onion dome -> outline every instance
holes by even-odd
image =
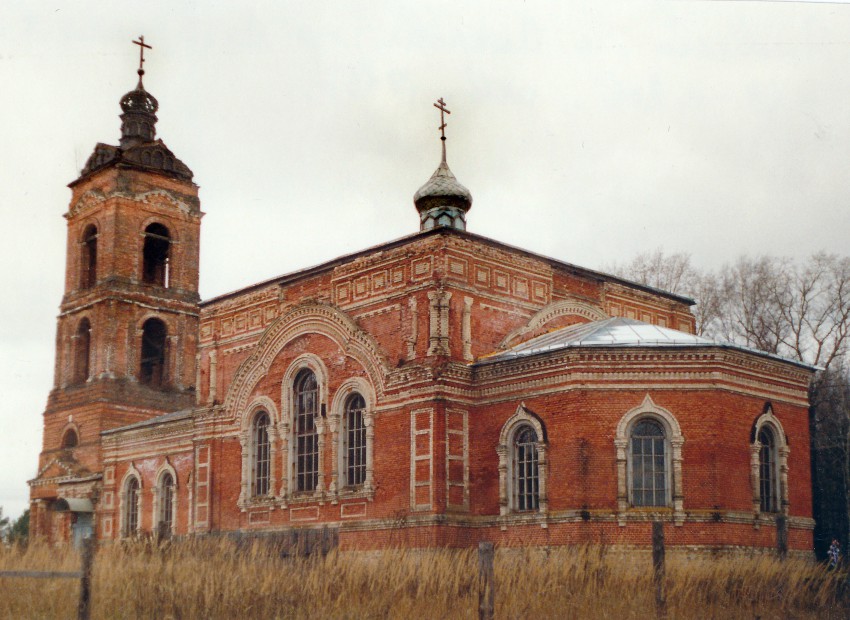
[[[443,143],[443,156],[440,165],[425,184],[414,194],[414,203],[420,215],[420,230],[427,230],[437,227],[446,226],[466,231],[466,213],[472,206],[472,196],[469,190],[459,182],[448,166],[446,159],[445,141]]]
[[[142,81],[143,70],[139,70],[139,81],[135,89],[125,94],[119,102],[123,113],[120,116],[122,123],[120,144],[122,148],[144,142],[152,142],[155,138],[155,125],[157,121],[156,113],[158,106],[157,99],[145,90]]]

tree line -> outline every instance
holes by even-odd
[[[818,367],[810,388],[810,429],[812,440],[813,510],[816,521],[815,545],[818,556],[823,557],[832,538],[837,537],[847,550],[850,533],[850,400],[850,258],[819,252],[804,260],[767,256],[742,256],[716,270],[698,269],[688,253],[667,253],[659,249],[640,254],[629,262],[607,265],[606,271],[643,284],[693,298],[697,303],[694,310],[698,335],[757,349]]]

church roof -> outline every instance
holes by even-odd
[[[411,243],[431,235],[456,235],[480,242],[495,248],[545,262],[555,268],[564,270],[589,278],[616,283],[634,289],[649,292],[656,295],[690,305],[696,304],[692,298],[679,294],[625,279],[621,277],[573,264],[540,254],[481,235],[450,227],[439,227],[421,231],[352,253],[344,255],[314,266],[258,282],[202,301],[201,307],[208,306],[220,301],[249,293],[263,287],[275,284],[284,285],[304,278],[311,277],[362,257],[374,254]]]
[[[191,417],[192,413],[192,409],[186,409],[164,414],[142,421],[123,426],[102,431],[100,435],[105,435],[152,426],[163,423],[175,421]]]
[[[740,350],[808,368],[814,367],[796,361],[735,344],[721,342],[700,336],[623,317],[613,317],[603,320],[568,326],[518,344],[504,351],[483,358],[476,363],[491,363],[563,349],[583,347],[626,348],[683,348],[713,346]]]

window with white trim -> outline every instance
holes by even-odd
[[[669,470],[667,456],[669,452],[664,429],[661,423],[651,418],[644,418],[637,421],[631,428],[629,461],[630,501],[631,505],[637,507],[669,506]]]
[[[765,426],[758,432],[759,452],[759,480],[760,502],[760,511],[768,513],[778,512],[778,498],[776,444],[773,431],[769,426]]]
[[[313,491],[317,488],[319,469],[319,455],[318,436],[316,426],[316,417],[318,413],[318,386],[315,375],[310,369],[303,369],[297,375],[294,384],[294,427],[295,450],[295,490],[299,492],[308,491]]]
[[[497,452],[499,460],[499,490],[500,514],[504,516],[514,513],[546,513],[548,509],[547,480],[548,468],[546,432],[542,420],[522,403],[517,408],[514,414],[506,421],[501,430]]]
[[[537,444],[538,440],[537,434],[530,425],[521,425],[514,434],[511,463],[512,475],[512,506],[514,510],[520,512],[533,511],[539,509],[539,470]]]
[[[141,496],[140,491],[140,484],[137,476],[130,476],[125,483],[123,512],[124,510],[124,527],[123,536],[127,537],[131,537],[137,534],[139,527],[139,505]]]
[[[170,472],[165,472],[160,478],[158,493],[158,511],[157,520],[158,528],[162,524],[166,532],[171,532],[174,524],[174,503],[175,483],[174,478]]]
[[[269,415],[265,411],[261,411],[256,414],[253,422],[251,435],[252,459],[251,497],[259,497],[268,496],[270,489],[270,467],[271,463],[270,452],[269,427],[270,423]]]
[[[358,393],[354,393],[347,398],[344,411],[343,445],[345,480],[345,485],[349,487],[360,486],[366,481],[366,459],[367,455],[366,428],[364,415],[366,406],[363,396]]]

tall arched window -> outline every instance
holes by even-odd
[[[158,491],[158,510],[157,521],[158,527],[163,527],[168,534],[172,531],[174,523],[174,503],[175,483],[174,478],[170,472],[166,472],[161,476]]]
[[[139,511],[140,487],[138,478],[131,476],[126,483],[124,497],[124,527],[123,536],[128,537],[136,535],[139,527]]]
[[[548,446],[546,427],[540,417],[521,403],[513,414],[502,426],[496,451],[499,459],[499,492],[500,514],[504,516],[516,512],[545,514],[548,510],[547,482],[549,465],[547,456]]]
[[[74,383],[82,383],[88,380],[90,369],[91,341],[91,327],[88,318],[83,318],[80,322],[76,332],[74,346],[74,362],[73,373]]]
[[[311,370],[303,369],[297,375],[294,383],[295,437],[295,491],[312,491],[316,489],[318,481],[319,463],[318,439],[315,423],[315,419],[318,412],[318,387],[315,375]]]
[[[758,434],[759,450],[759,477],[760,511],[767,513],[778,512],[779,502],[776,449],[776,441],[773,431],[767,426],[763,426]]]
[[[155,223],[149,225],[145,230],[143,253],[143,269],[142,276],[143,282],[164,287],[169,287],[170,253],[171,241],[168,229],[161,224]]]
[[[270,445],[268,429],[270,421],[268,415],[264,410],[256,415],[252,427],[252,469],[251,496],[257,497],[269,495],[270,485]]]
[[[354,393],[346,401],[344,415],[343,444],[345,480],[346,486],[358,486],[363,484],[366,478],[366,457],[367,453],[366,436],[366,429],[364,417],[365,401],[362,395]]]
[[[97,246],[98,232],[96,227],[93,224],[86,227],[83,234],[83,242],[81,256],[81,261],[80,284],[81,288],[91,288],[96,284],[97,276]]]
[[[140,373],[139,378],[141,383],[155,387],[159,387],[165,384],[166,375],[165,371],[167,332],[165,325],[160,319],[152,318],[144,322],[142,333]]]
[[[522,425],[515,432],[511,448],[512,488],[513,493],[512,504],[514,510],[522,512],[539,510],[539,478],[537,445],[538,439],[536,432],[530,425]]]
[[[663,426],[656,420],[645,418],[638,421],[633,425],[630,436],[630,493],[632,505],[638,507],[648,507],[667,506],[669,502],[669,484],[666,439]]]

